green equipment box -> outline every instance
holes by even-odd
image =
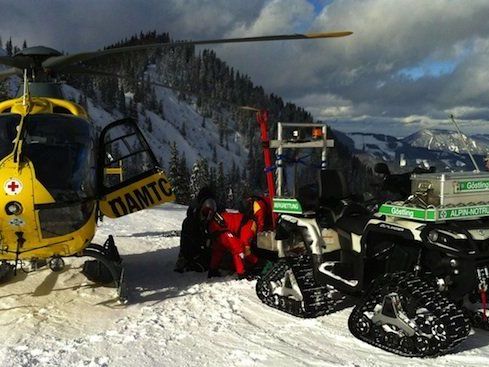
[[[489,172],[482,172],[478,173],[470,172],[458,172],[456,173],[413,174],[411,177],[411,193],[417,196],[428,204],[435,207],[456,206],[473,206],[477,204],[489,204]]]
[[[387,216],[432,222],[441,221],[482,218],[489,216],[489,173],[483,172],[458,172],[451,173],[413,174],[411,178],[411,192],[413,196],[405,202],[401,201],[383,204],[379,209],[379,213]]]

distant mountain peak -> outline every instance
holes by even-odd
[[[374,163],[381,161],[392,163],[392,168],[403,171],[399,166],[401,160],[405,161],[411,168],[422,162],[431,166],[436,166],[439,171],[457,171],[461,169],[471,169],[472,164],[468,155],[468,148],[480,165],[483,165],[482,159],[489,153],[489,135],[481,134],[470,136],[463,135],[463,139],[458,132],[453,130],[434,128],[425,128],[418,131],[402,139],[396,139],[395,137],[383,134],[360,132],[350,132],[345,134],[351,141],[348,145],[356,155],[360,155],[366,159],[366,157]]]

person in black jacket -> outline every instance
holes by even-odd
[[[203,272],[208,270],[210,259],[210,244],[207,232],[208,221],[213,217],[217,210],[217,206],[214,192],[208,187],[204,187],[199,192],[196,198],[190,205],[187,211],[187,215],[182,224],[179,255],[174,270],[178,272],[192,271]]]

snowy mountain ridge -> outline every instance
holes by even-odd
[[[393,136],[379,133],[357,132],[343,133],[345,142],[349,146],[353,153],[377,161],[390,162],[397,166],[402,160],[408,167],[417,166],[435,166],[440,170],[473,170],[467,151],[468,147],[481,168],[483,164],[483,159],[489,152],[489,136],[484,134],[464,135],[465,143],[457,132],[443,129],[422,129],[403,138],[397,138]]]
[[[430,150],[445,150],[458,153],[465,153],[469,148],[473,154],[487,154],[489,151],[489,140],[486,136],[478,134],[479,135],[468,136],[463,133],[463,138],[458,132],[442,129],[423,129],[402,139],[402,143],[408,144],[414,147],[421,147]]]

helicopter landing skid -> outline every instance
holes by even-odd
[[[91,257],[96,260],[86,260],[83,266],[82,273],[91,281],[98,284],[107,285],[114,284],[117,290],[119,302],[123,303],[127,303],[127,292],[124,277],[124,270],[122,266],[122,260],[115,245],[114,238],[110,235],[103,245],[91,244],[84,249],[81,256]]]

